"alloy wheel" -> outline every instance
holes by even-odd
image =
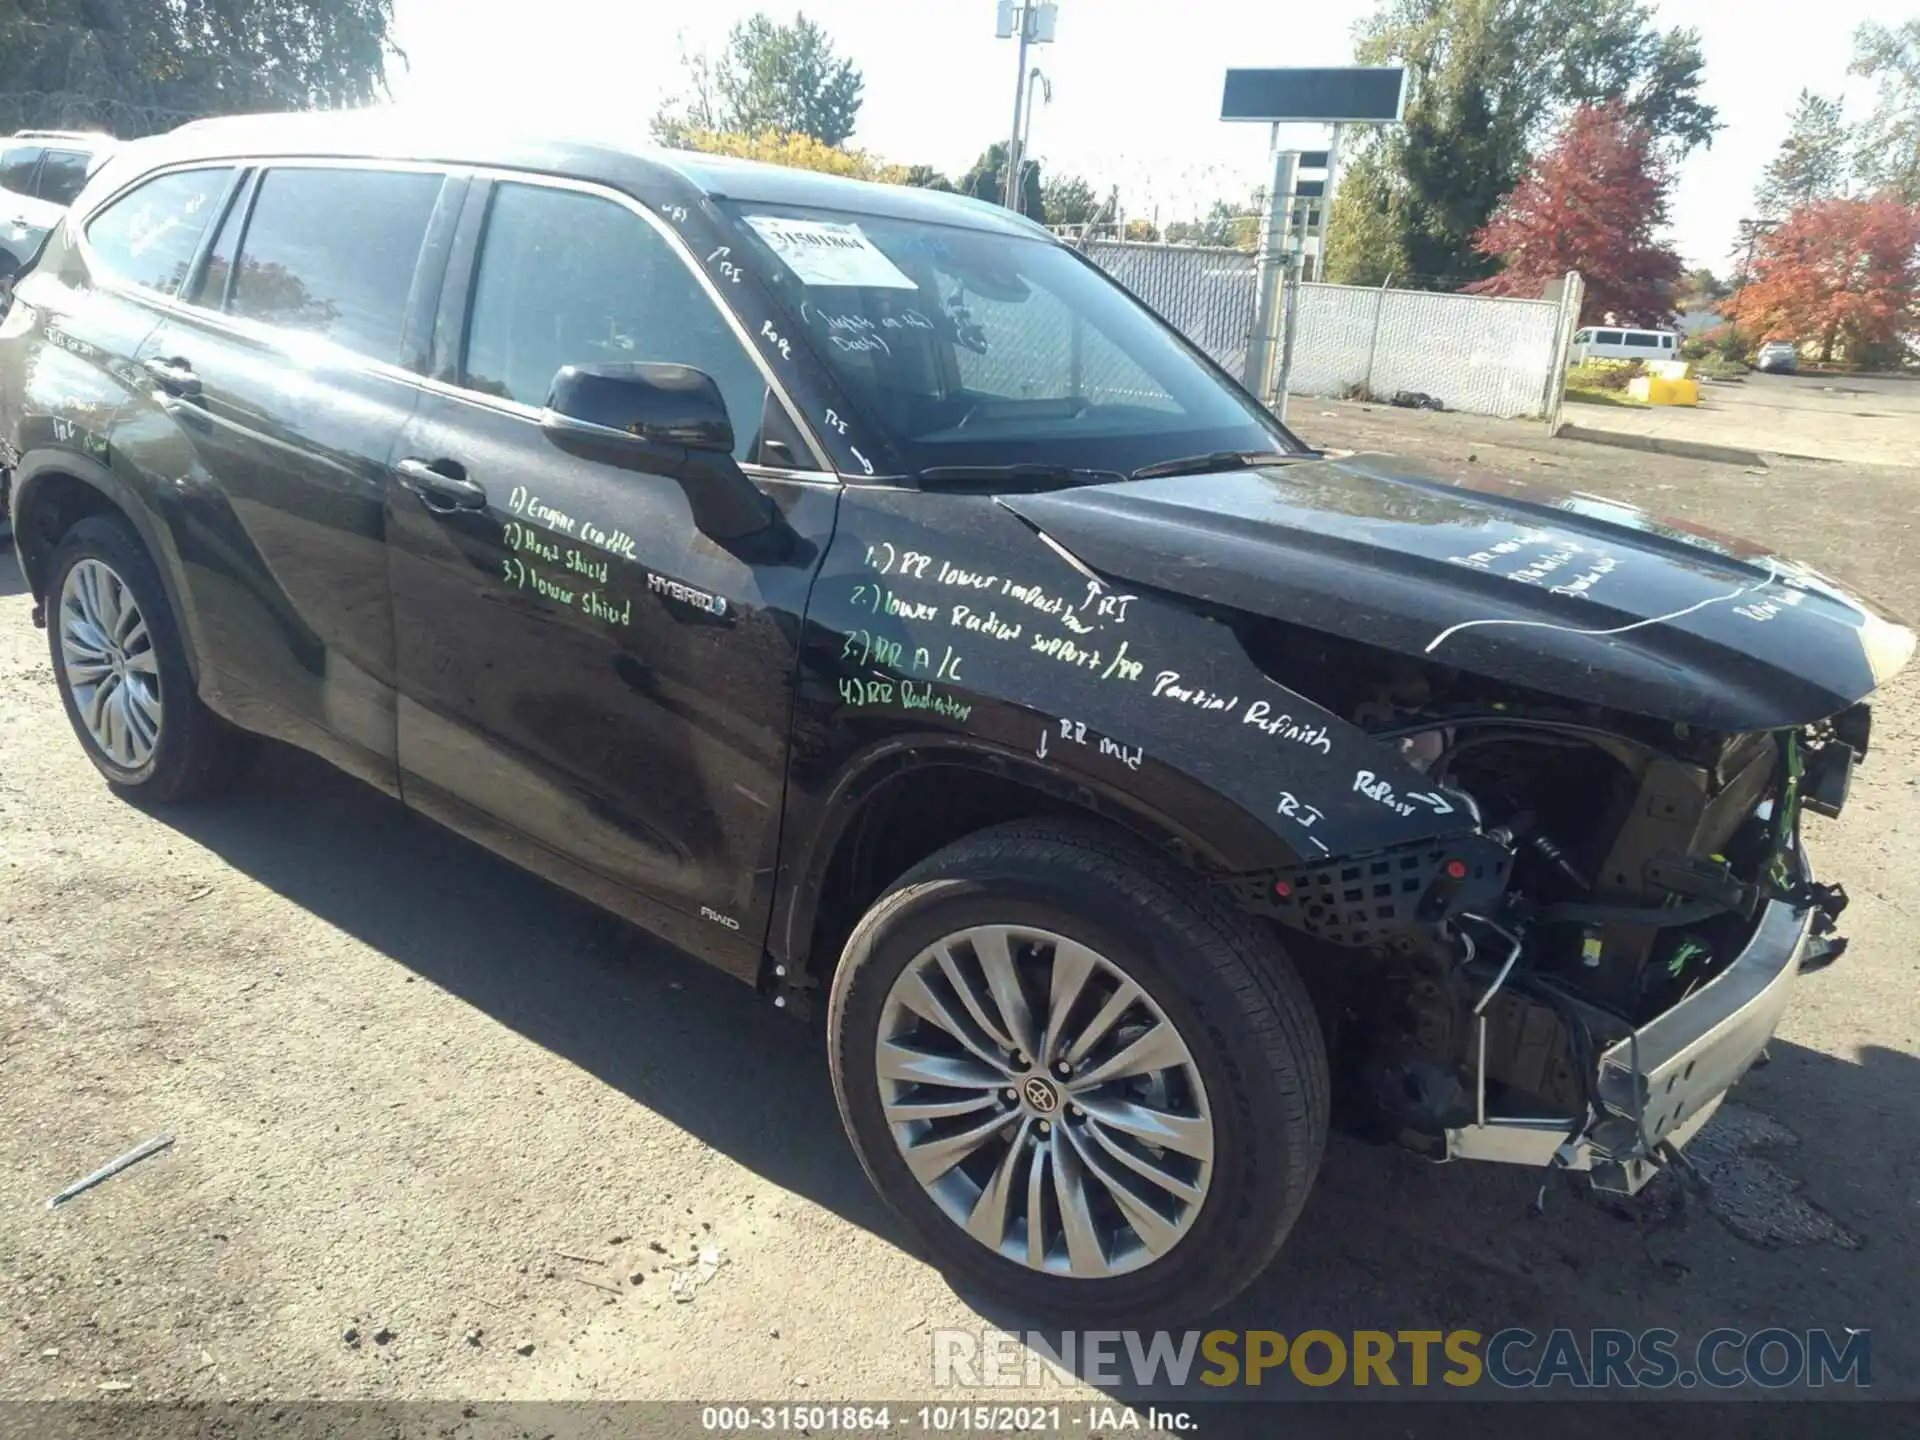
[[[77,715],[91,740],[114,765],[129,771],[141,769],[152,757],[160,738],[163,715],[158,659],[148,625],[125,581],[105,562],[88,556],[72,566],[63,582],[58,610],[62,665]]]
[[[1139,1269],[1165,1255],[1190,1231],[1206,1197],[1214,1159],[1214,1132],[1205,1087],[1190,1048],[1163,1010],[1114,961],[1066,937],[1033,927],[992,925],[967,928],[926,947],[894,980],[882,1009],[875,1068],[890,1132],[913,1175],[944,1213],[978,1242],[1032,1270],[1077,1278],[1105,1278]]]

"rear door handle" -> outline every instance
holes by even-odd
[[[429,461],[417,458],[404,458],[395,465],[401,484],[418,495],[425,507],[440,513],[449,513],[455,510],[479,510],[487,506],[487,493],[482,485],[467,477],[462,466],[451,460]]]
[[[202,395],[202,385],[189,362],[179,357],[156,357],[143,362],[143,367],[165,393],[181,398],[196,399]]]

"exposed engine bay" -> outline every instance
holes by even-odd
[[[1721,996],[1688,1005],[1743,962],[1759,967],[1756,938],[1768,916],[1800,923],[1791,970],[1819,969],[1846,946],[1832,931],[1846,894],[1813,881],[1797,836],[1802,809],[1838,815],[1854,763],[1868,751],[1871,715],[1863,702],[1816,726],[1741,734],[1714,733],[1578,706],[1432,666],[1383,667],[1339,642],[1303,647],[1293,631],[1288,655],[1270,659],[1299,685],[1304,658],[1354,722],[1409,761],[1473,824],[1460,836],[1232,878],[1239,902],[1278,923],[1331,1022],[1337,1083],[1348,1126],[1440,1158],[1472,1154],[1591,1168],[1602,1186],[1632,1192],[1673,1152],[1665,1137],[1706,1119],[1730,1077],[1688,1113],[1703,1054],[1692,1036],[1685,1064],[1664,1072],[1654,1038],[1709,1019]],[[1543,1142],[1507,1155],[1508,1125]],[[1554,1139],[1603,1138],[1590,1154]],[[1281,640],[1268,631],[1244,636],[1250,649]],[[1754,978],[1742,973],[1722,988],[1747,992]]]

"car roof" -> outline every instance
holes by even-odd
[[[463,114],[385,105],[356,110],[223,117],[192,122],[149,142],[152,166],[189,159],[245,159],[251,156],[324,156],[338,158],[401,159],[538,171],[606,184],[635,193],[672,181],[712,199],[814,207],[1054,240],[1042,226],[999,206],[944,192],[872,182],[698,152],[668,149],[600,127],[533,126],[481,113]]]

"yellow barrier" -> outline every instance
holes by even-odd
[[[1651,405],[1684,406],[1697,406],[1699,402],[1699,382],[1691,378],[1670,378],[1660,375],[1649,375],[1636,378],[1629,383],[1628,392],[1632,398]]]

